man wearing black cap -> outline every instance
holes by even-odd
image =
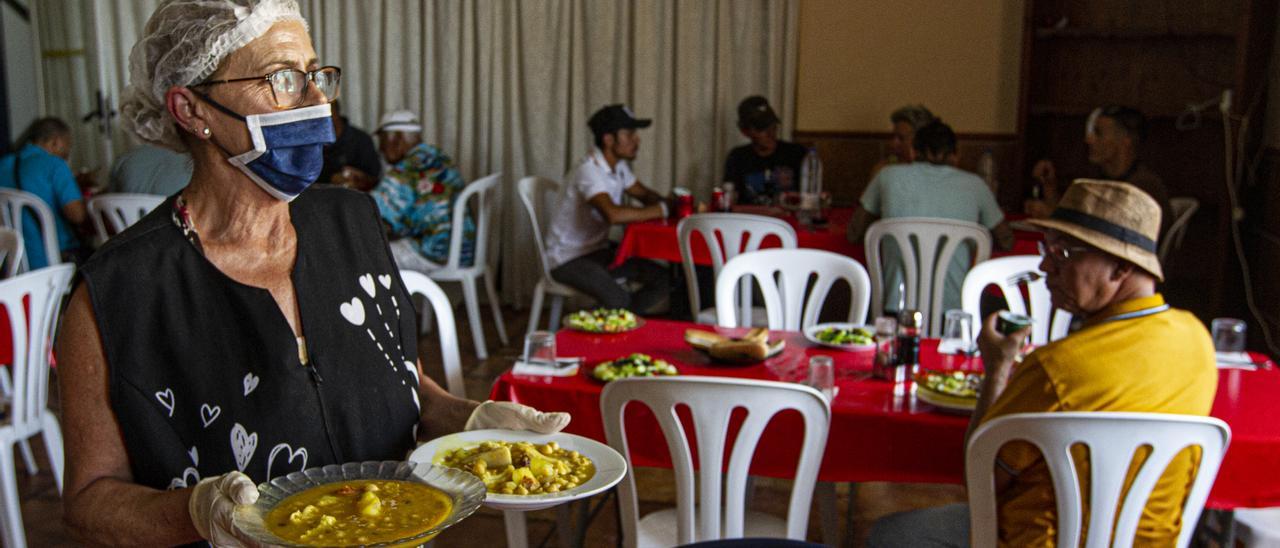
[[[547,243],[547,257],[552,267],[551,275],[558,281],[594,297],[603,307],[625,308],[641,314],[650,313],[668,294],[665,269],[649,260],[634,258],[615,268],[609,269],[616,252],[607,237],[610,226],[667,217],[668,206],[664,198],[637,180],[628,163],[636,157],[640,141],[636,130],[651,125],[650,119],[637,119],[627,107],[618,104],[607,106],[593,114],[588,123],[594,135],[595,148],[571,174],[562,189],[552,212]],[[624,201],[624,194],[640,201],[643,206],[631,206]],[[642,287],[633,293],[626,286],[636,282]]]
[[[760,96],[752,96],[743,100],[738,107],[738,125],[742,134],[752,142],[733,149],[727,157],[723,179],[734,184],[739,196],[739,203],[751,204],[760,203],[772,203],[778,193],[797,190],[798,178],[806,150],[802,145],[778,140],[779,119],[765,98]]]

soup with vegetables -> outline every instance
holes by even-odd
[[[267,514],[266,521],[268,530],[279,537],[294,543],[317,546],[339,546],[388,542],[422,534],[441,522],[451,513],[452,500],[446,493],[425,484],[398,480],[354,480],[321,485],[286,498]]]
[[[594,475],[595,469],[591,460],[575,451],[566,450],[553,441],[542,445],[524,442],[486,441],[477,445],[445,451],[442,458],[438,458],[439,464],[467,471],[480,478],[490,493],[514,495],[526,495],[554,493],[574,488],[584,483]]]

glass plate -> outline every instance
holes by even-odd
[[[824,342],[817,337],[817,333],[829,328],[842,329],[849,329],[862,328],[873,334],[874,339],[875,328],[871,326],[854,323],[820,323],[811,326],[803,330],[803,334],[806,340],[818,345],[838,349],[852,351],[860,351],[875,350],[876,344],[873,342],[866,344],[839,344]]]
[[[402,480],[427,484],[444,492],[452,498],[452,512],[436,526],[418,535],[367,546],[416,546],[426,542],[444,530],[472,514],[480,505],[486,494],[485,486],[477,477],[462,471],[425,463],[390,461],[368,461],[313,468],[275,478],[258,486],[259,498],[255,504],[236,507],[233,516],[233,524],[237,529],[253,539],[264,544],[291,547],[304,547],[309,545],[293,543],[278,537],[267,529],[264,519],[275,506],[288,497],[316,486],[343,481],[366,479]]]

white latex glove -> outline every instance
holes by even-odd
[[[569,424],[571,416],[567,413],[561,412],[543,413],[531,407],[511,402],[497,402],[489,400],[483,403],[474,410],[465,425],[464,430],[499,429],[530,431],[542,434],[557,433]]]
[[[259,545],[237,534],[232,523],[233,510],[237,505],[252,504],[258,499],[259,493],[257,487],[249,477],[239,471],[201,480],[195,487],[189,500],[188,509],[193,523],[200,535],[216,547],[241,547],[257,546]]]

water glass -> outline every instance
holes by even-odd
[[[818,390],[830,401],[834,394],[834,368],[833,359],[829,356],[812,356],[809,361],[809,385]]]
[[[1245,351],[1247,325],[1244,320],[1232,318],[1214,318],[1211,323],[1211,330],[1215,351],[1223,353],[1236,353]]]
[[[892,378],[892,370],[897,362],[896,344],[897,330],[897,319],[892,316],[885,316],[875,319],[875,331],[876,353],[873,365],[873,377],[888,380]]]
[[[528,334],[525,339],[523,361],[530,365],[550,367],[556,367],[556,342],[554,333],[547,331],[535,331]]]
[[[954,349],[955,353],[968,355],[972,353],[975,339],[973,328],[973,318],[971,314],[962,310],[948,310],[945,314],[944,329],[940,348]]]

